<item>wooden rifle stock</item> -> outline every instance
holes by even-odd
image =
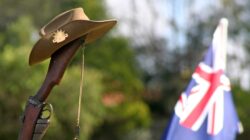
[[[64,46],[54,53],[51,57],[51,58],[47,74],[43,83],[41,87],[35,96],[30,97],[27,103],[22,120],[22,125],[21,129],[19,133],[19,140],[38,140],[42,138],[45,130],[44,130],[43,126],[36,128],[36,125],[38,122],[39,117],[41,117],[44,106],[45,108],[45,103],[44,103],[51,91],[54,86],[60,83],[60,81],[62,78],[66,68],[72,59],[72,58],[76,52],[80,47],[83,43],[84,41],[83,37],[78,39]],[[38,136],[34,136],[34,133],[38,133]],[[42,136],[39,136],[41,132]]]

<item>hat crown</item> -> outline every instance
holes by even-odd
[[[54,32],[60,28],[61,27],[72,21],[77,20],[89,20],[89,19],[84,12],[82,8],[74,8],[76,9],[72,9],[64,12],[60,14],[54,18],[46,25],[41,28],[39,33],[41,37],[42,36],[46,36],[44,35]]]

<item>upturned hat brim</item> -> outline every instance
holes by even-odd
[[[58,29],[59,32],[59,30],[64,32],[68,36],[61,42],[53,42],[53,38],[54,32],[40,38],[34,46],[32,50],[31,51],[29,58],[29,65],[32,65],[40,62],[50,57],[51,57],[52,54],[63,46],[76,39],[82,37],[86,35],[85,44],[91,43],[93,41],[101,37],[115,25],[117,21],[115,20],[96,21],[88,20],[76,20],[68,23]]]

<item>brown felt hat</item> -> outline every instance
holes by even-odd
[[[31,51],[29,59],[29,65],[32,65],[40,62],[50,57],[55,52],[63,46],[76,39],[81,37],[86,36],[84,43],[87,44],[99,38],[108,31],[116,24],[116,20],[111,20],[97,21],[89,20],[89,19],[85,14],[82,8],[76,8],[62,13],[57,16],[48,23],[48,24],[41,28],[40,32],[39,32],[41,37],[34,46],[32,50]]]

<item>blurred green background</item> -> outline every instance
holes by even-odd
[[[249,43],[250,31],[250,19],[249,15],[250,3],[246,0],[238,2],[231,0],[223,0],[217,1],[220,6],[209,7],[210,10],[197,14],[191,12],[185,32],[178,35],[182,28],[178,24],[178,5],[182,2],[176,3],[172,0],[164,0],[172,4],[173,14],[168,17],[169,23],[165,28],[171,29],[171,37],[157,34],[166,30],[155,32],[157,22],[143,23],[134,15],[140,2],[130,1],[133,11],[118,17],[118,25],[104,37],[89,45],[85,50],[85,66],[84,89],[81,120],[81,140],[153,140],[160,139],[178,97],[189,81],[195,66],[201,60],[203,53],[211,42],[212,34],[220,18],[225,17],[229,18],[229,34],[232,40],[240,39],[246,56],[241,66],[235,69],[241,70],[249,67],[250,60],[248,56],[250,49]],[[48,61],[32,67],[28,66],[28,57],[33,44],[39,39],[38,30],[56,15],[66,10],[77,7],[83,7],[89,18],[95,20],[109,19],[116,16],[107,4],[109,0],[42,0],[0,0],[0,127],[0,140],[12,140],[17,139],[21,123],[19,119],[29,96],[34,95],[39,88],[47,71]],[[59,139],[64,140],[73,139],[77,111],[80,74],[81,53],[79,52],[65,73],[60,85],[55,87],[48,98],[48,102],[54,106],[54,112],[52,122],[44,139],[49,140]],[[250,99],[248,88],[242,88],[241,76],[232,79],[232,87],[234,99],[239,116],[243,124],[245,132],[238,137],[239,140],[245,140],[250,139],[250,109],[247,104]],[[147,11],[153,14],[153,21],[162,14],[166,16],[169,14],[156,12],[158,6],[152,6]],[[121,31],[123,20],[128,20],[129,34],[123,34]],[[139,28],[145,24],[150,24],[150,32],[141,31],[143,35],[137,33]],[[238,61],[235,56],[242,55],[237,53],[228,58],[228,61]],[[191,8],[191,3],[196,0],[189,0],[184,6]],[[184,43],[178,43],[178,38],[184,38]],[[155,2],[145,0],[149,5]],[[120,7],[124,4],[121,0]]]

